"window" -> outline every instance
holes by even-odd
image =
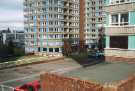
[[[130,2],[130,0],[110,0],[110,4],[118,4],[123,3]]]
[[[116,14],[111,16],[112,17],[111,19],[112,23],[111,21],[112,25],[118,25],[118,14]]]
[[[95,32],[95,29],[92,29],[92,32]]]
[[[43,48],[43,51],[47,51],[47,48]]]
[[[38,52],[40,52],[40,47],[38,47]]]
[[[53,48],[49,48],[49,52],[53,52]]]
[[[124,13],[126,14],[121,14],[120,21],[121,25],[128,25],[128,13]]]
[[[126,0],[120,0],[120,2],[124,2]]]
[[[102,22],[102,18],[100,18],[102,17],[98,18],[98,22]]]
[[[55,48],[55,52],[59,52],[59,48]]]
[[[115,14],[111,15],[111,25],[116,25],[114,26],[118,25],[117,26],[119,25],[122,26],[124,25],[128,25],[129,20],[129,16],[128,13],[117,13],[119,14]]]
[[[117,48],[128,49],[128,36],[110,36],[110,47],[113,48]]]

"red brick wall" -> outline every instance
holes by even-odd
[[[130,77],[126,80],[120,81],[120,82],[117,87],[118,87],[118,90],[116,91],[135,91],[135,75],[134,75]]]
[[[76,78],[69,78],[61,76],[50,74],[43,74],[45,75],[41,75],[41,82],[43,91],[102,91],[102,86],[101,86],[97,84],[92,83],[80,80]]]
[[[41,76],[41,81],[42,91],[135,91],[135,75],[132,76],[127,79],[128,80],[123,80],[117,83],[116,82],[114,86],[112,83],[107,83],[106,85],[102,85],[91,82],[85,81],[83,81],[78,78],[71,78],[65,77],[58,75],[56,75],[47,73],[42,75]]]
[[[117,91],[117,87],[113,86],[104,86],[102,91]]]
[[[110,85],[112,84],[108,85],[110,84],[106,85],[104,85],[103,90],[104,91],[135,91],[135,75],[131,76],[128,78],[128,79],[120,81],[120,82],[114,84],[116,85]]]

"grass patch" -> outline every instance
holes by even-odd
[[[18,57],[20,56],[16,57],[12,57],[3,59],[0,59],[0,61],[1,63],[15,61],[22,61],[26,62],[27,61],[31,62],[42,61],[48,59],[45,57],[38,56],[32,55],[30,56],[22,56]]]

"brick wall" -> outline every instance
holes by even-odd
[[[88,82],[80,80],[76,78],[70,78],[56,75],[52,74],[47,74],[49,73],[42,75],[41,76],[41,82],[43,91],[102,91],[102,86],[101,86],[98,84]]]
[[[79,79],[80,78],[70,78],[59,75],[52,74],[46,73],[47,74],[42,74],[41,77],[41,82],[42,90],[45,91],[135,91],[135,75],[134,75],[130,77],[126,80],[123,80],[114,84],[115,83],[106,83],[103,85],[93,82],[84,81]]]
[[[135,75],[134,75],[130,77],[126,80],[120,81],[118,85],[117,86],[118,90],[117,88],[117,91],[135,91]]]

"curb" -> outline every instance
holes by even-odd
[[[48,59],[41,61],[34,62],[30,63],[19,64],[15,64],[16,61],[14,61],[10,63],[6,62],[7,63],[1,63],[0,66],[0,70],[6,69],[9,68],[19,67],[23,66],[32,65],[36,64],[47,63],[60,60],[64,59],[64,57],[57,57],[59,58]]]

